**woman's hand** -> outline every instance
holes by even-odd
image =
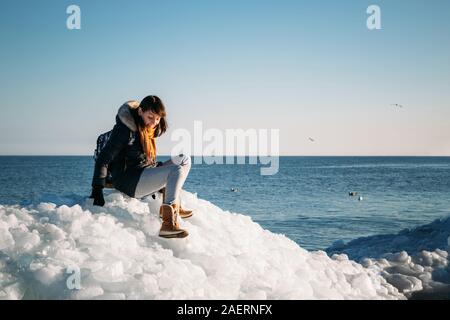
[[[105,203],[104,197],[103,194],[103,187],[101,186],[94,186],[92,189],[91,195],[90,198],[94,199],[93,205],[94,204],[95,206],[99,206],[103,207]]]

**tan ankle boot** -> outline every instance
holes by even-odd
[[[173,208],[174,212],[175,219],[174,220],[174,224],[176,228],[180,228],[178,220],[179,212],[179,205],[176,204],[172,204],[171,207]]]
[[[193,215],[193,211],[191,210],[184,210],[181,206],[180,204],[179,209],[179,216],[184,219],[186,219],[192,216]]]
[[[159,234],[160,237],[169,238],[182,238],[187,237],[189,233],[185,230],[180,228],[177,219],[178,213],[178,209],[176,205],[169,205],[163,204],[160,209],[160,217],[161,215],[163,220],[161,228]]]
[[[179,201],[178,213],[179,215],[182,219],[186,219],[192,216],[193,215],[193,211],[191,210],[186,210],[181,207],[181,202]],[[162,189],[158,191],[161,193],[162,193],[163,203],[165,202],[165,188]],[[160,212],[160,217],[162,220],[162,215]]]
[[[177,206],[178,210],[178,214],[182,219],[186,219],[192,217],[193,215],[193,211],[191,210],[186,210],[181,207],[182,206]],[[162,220],[162,214],[160,210],[160,217]]]

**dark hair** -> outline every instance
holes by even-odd
[[[159,97],[152,95],[145,97],[141,102],[139,106],[143,112],[150,110],[154,113],[159,115],[161,117],[160,121],[155,130],[155,137],[158,137],[165,133],[168,127],[166,116],[165,106]]]

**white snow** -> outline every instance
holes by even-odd
[[[350,260],[343,254],[330,258],[324,251],[308,252],[284,236],[271,233],[244,215],[224,211],[209,202],[199,199],[193,194],[182,191],[183,206],[194,210],[195,214],[191,219],[181,222],[181,226],[189,230],[190,236],[184,239],[162,239],[157,236],[160,225],[158,211],[161,199],[147,198],[141,201],[124,196],[116,191],[106,196],[107,205],[102,208],[92,206],[91,200],[71,206],[42,203],[36,206],[23,207],[15,206],[0,206],[0,299],[262,299],[404,299],[404,295],[385,280],[375,262],[369,268]],[[421,286],[418,282],[404,283],[403,279],[388,279],[398,287]],[[441,258],[433,255],[425,259],[429,265]],[[409,259],[403,255],[392,259],[400,262]]]
[[[450,299],[450,266],[449,262],[450,238],[450,217],[443,219],[438,219],[429,224],[418,227],[411,230],[407,229],[403,230],[397,234],[379,235],[357,239],[346,244],[342,241],[337,241],[326,251],[331,255],[335,253],[344,254],[359,262],[368,269],[377,270],[389,283],[393,285],[408,298],[423,299],[427,298],[438,299]]]

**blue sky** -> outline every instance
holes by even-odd
[[[171,131],[157,142],[159,153],[168,154],[173,143],[170,139],[170,132],[178,128],[193,129],[194,120],[202,121],[205,128],[280,129],[280,150],[282,155],[450,155],[450,0],[421,1],[407,0],[383,1],[299,1],[215,1],[104,1],[100,0],[78,1],[46,0],[42,1],[2,0],[0,15],[0,59],[1,63],[0,154],[92,154],[97,135],[112,128],[116,111],[123,102],[153,94],[160,96],[166,104]],[[366,9],[371,3],[381,7],[382,30],[369,31],[366,27]],[[81,30],[68,30],[66,9],[71,3],[81,7]],[[393,108],[390,103],[401,103],[405,108]]]

